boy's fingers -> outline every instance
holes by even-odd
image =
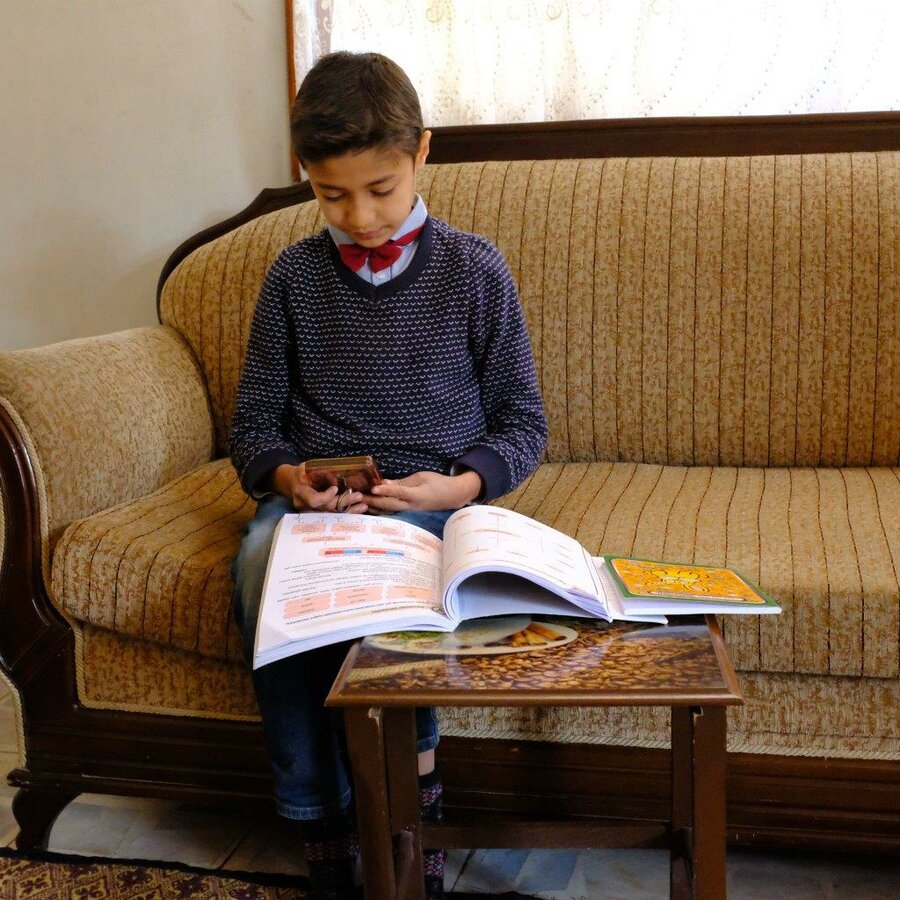
[[[346,494],[341,494],[336,497],[334,509],[338,512],[350,512],[355,510],[353,508],[362,502],[362,494],[358,492],[353,492]]]
[[[302,485],[296,493],[305,508],[312,510],[322,510],[333,500],[337,492],[337,488],[332,486],[321,492],[317,491],[308,485]]]
[[[378,496],[385,498],[391,498],[406,501],[410,500],[410,487],[399,481],[395,481],[381,485],[382,490],[380,490]]]
[[[386,512],[395,512],[407,509],[409,508],[409,503],[394,497],[381,495],[374,498],[374,501],[370,505],[375,509]]]

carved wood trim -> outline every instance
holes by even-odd
[[[900,148],[900,111],[862,113],[712,117],[668,117],[594,120],[503,125],[455,126],[435,129],[429,161],[437,163],[492,159],[588,158],[618,156],[709,156],[870,151]]]
[[[3,559],[0,565],[0,665],[20,691],[24,705],[28,698],[28,686],[44,661],[71,640],[71,630],[50,602],[43,580],[40,517],[41,513],[34,469],[24,440],[15,421],[4,406],[0,405],[0,492],[4,508],[4,534]]]

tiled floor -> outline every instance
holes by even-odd
[[[239,813],[160,801],[83,795],[61,814],[51,833],[50,849],[58,852],[159,860],[176,860],[196,866],[247,871],[298,873],[306,869],[293,829],[286,827],[274,814],[252,823]],[[654,900],[668,895],[668,872],[666,851],[557,851],[454,851],[448,860],[446,885],[459,891],[494,893],[516,890],[522,894],[550,900]],[[728,860],[729,897],[733,900],[886,900],[900,897],[900,860],[815,854],[731,851]],[[0,683],[0,765],[4,774],[18,764],[13,704],[5,688]],[[0,784],[0,843],[11,846],[17,832],[10,808],[14,790]]]

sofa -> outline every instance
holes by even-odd
[[[419,187],[432,214],[490,238],[502,249],[520,289],[550,426],[546,461],[501,504],[571,533],[592,551],[734,567],[776,597],[782,616],[725,618],[722,630],[746,703],[729,711],[728,832],[731,842],[893,852],[900,849],[900,298],[900,113],[749,120],[658,120],[438,129]],[[0,355],[0,485],[3,499],[0,556],[0,664],[16,700],[21,761],[10,774],[21,848],[43,847],[54,819],[72,798],[87,791],[259,806],[270,787],[252,690],[230,613],[229,564],[254,508],[224,454],[242,356],[260,282],[281,248],[324,227],[307,185],[264,191],[247,210],[179,246],[161,275],[158,325]],[[665,817],[669,718],[665,709],[527,710],[441,710],[447,805],[512,815],[563,810],[580,816]]]

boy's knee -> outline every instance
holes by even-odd
[[[258,569],[261,563],[263,570],[267,563],[275,528],[275,526],[263,528],[251,523],[248,532],[242,541],[241,546],[233,565],[233,571],[236,581],[249,571]]]
[[[256,623],[270,550],[275,530],[284,515],[293,509],[287,498],[271,497],[262,501],[253,520],[249,524],[239,551],[232,564],[231,572],[234,583],[234,590],[232,603],[235,620],[245,636],[255,633]]]
[[[260,502],[255,516],[249,523],[238,553],[232,565],[232,573],[237,581],[239,576],[249,569],[258,567],[260,560],[265,568],[275,531],[284,515],[293,511],[293,506],[285,497],[266,497]]]
[[[244,539],[240,549],[232,565],[232,574],[234,582],[236,595],[243,597],[248,594],[261,589],[265,574],[272,537],[271,531],[267,535],[261,531],[250,531]]]

